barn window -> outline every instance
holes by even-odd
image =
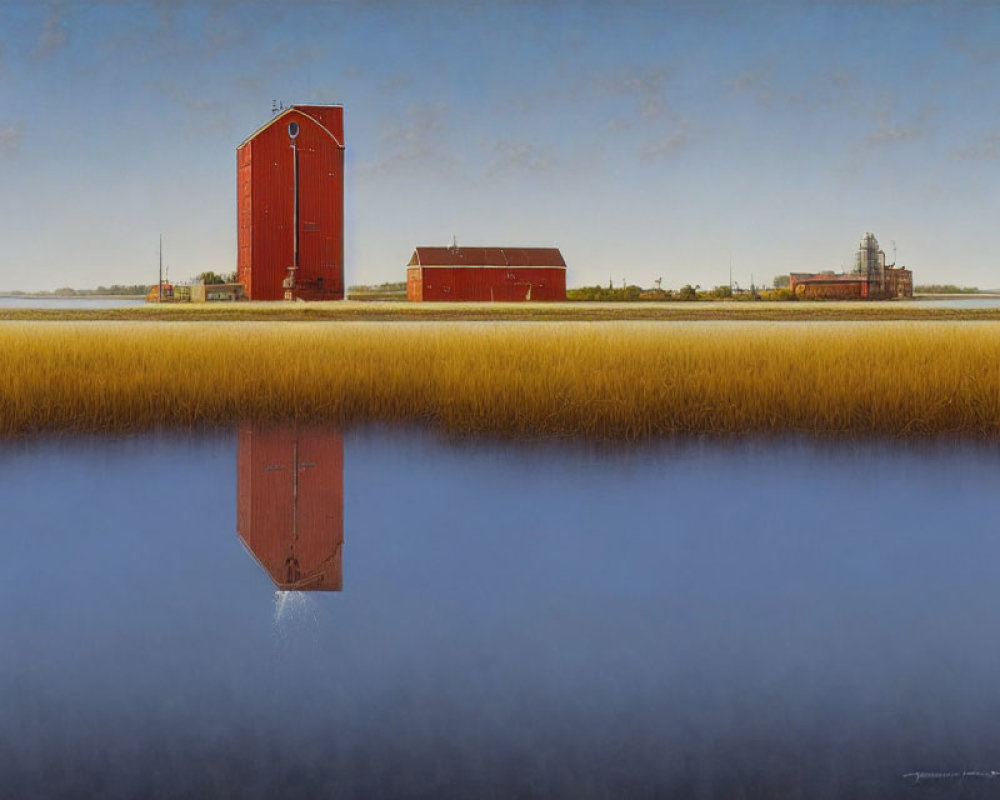
[[[288,130],[288,134],[291,139],[295,139],[299,134],[299,126],[297,122],[291,121],[293,122],[289,122],[287,129]]]

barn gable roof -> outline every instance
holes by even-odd
[[[307,117],[314,122],[333,139],[337,146],[343,149],[345,145],[329,129],[312,114],[310,114],[310,109],[327,108],[337,108],[342,106],[336,105],[327,105],[323,106],[313,105],[292,105],[282,111],[255,130],[237,146],[237,150],[242,148],[261,133],[270,127],[281,119],[294,111],[299,113]]]
[[[407,266],[437,267],[523,267],[566,268],[566,264],[558,248],[524,247],[416,247]]]

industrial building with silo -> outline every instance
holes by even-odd
[[[890,299],[913,296],[913,284],[912,273],[909,269],[886,264],[886,256],[873,233],[868,232],[862,237],[855,259],[854,271],[847,273],[836,273],[832,271],[816,273],[790,273],[790,287],[797,297],[805,299]]]

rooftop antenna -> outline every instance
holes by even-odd
[[[277,98],[272,99],[272,116],[276,116],[279,112],[279,106]]]
[[[456,252],[460,249],[457,244],[457,237],[453,234],[451,243],[449,247],[450,251]]]
[[[893,265],[891,266],[895,267],[896,265],[897,256],[896,249],[896,241],[892,239],[893,259]]]

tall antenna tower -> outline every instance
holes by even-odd
[[[162,301],[163,286],[163,268],[162,245],[162,234],[160,234],[159,239],[159,280],[157,290],[157,301],[158,303]]]

